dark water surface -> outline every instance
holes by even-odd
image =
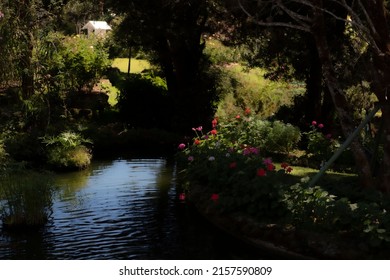
[[[163,159],[135,159],[127,160],[120,159],[107,161],[96,161],[88,170],[67,174],[56,175],[55,181],[59,188],[58,194],[53,202],[51,219],[43,229],[18,232],[0,231],[0,259],[170,259],[237,259],[270,258],[254,251],[223,233],[210,224],[188,205],[179,201],[177,193],[176,171],[173,163]]]

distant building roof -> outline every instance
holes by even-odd
[[[112,28],[108,25],[106,21],[88,21],[82,28],[82,29],[86,29],[91,30],[89,29],[98,30],[111,30]]]

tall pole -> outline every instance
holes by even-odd
[[[369,113],[363,121],[347,139],[339,148],[329,160],[322,166],[320,170],[311,180],[308,184],[308,187],[313,187],[331,165],[341,154],[352,142],[359,134],[360,132],[369,122],[375,115],[376,113],[381,107],[379,103],[376,103],[373,110]]]
[[[129,58],[128,63],[128,72],[127,70],[128,75],[130,74],[131,64],[131,62],[132,48],[130,44],[128,51],[129,51],[128,54]]]

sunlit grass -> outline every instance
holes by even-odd
[[[132,57],[130,67],[130,72],[133,73],[139,73],[146,69],[150,68],[150,64],[147,60],[137,59],[133,59]],[[113,62],[112,66],[118,68],[121,72],[126,73],[128,72],[128,62],[129,62],[128,58],[115,58]]]

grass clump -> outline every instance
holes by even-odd
[[[30,171],[9,171],[0,174],[0,215],[3,222],[3,226],[11,228],[16,227],[22,227],[41,226],[45,224],[50,216],[52,199],[54,194],[54,186],[49,175]]]

